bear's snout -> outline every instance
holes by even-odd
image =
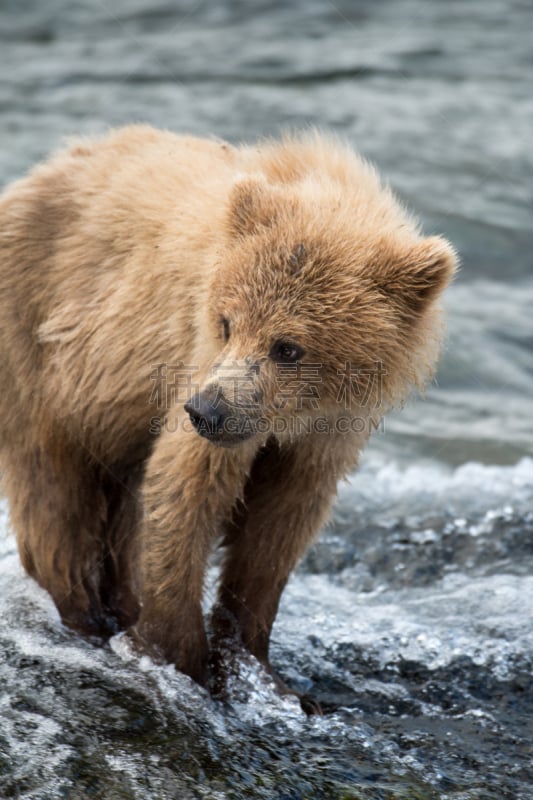
[[[206,393],[196,393],[183,407],[188,414],[193,425],[199,434],[207,438],[218,436],[223,433],[225,416],[223,409],[218,398]]]
[[[210,385],[202,391],[195,394],[184,406],[185,411],[189,414],[189,418],[197,433],[211,442],[225,446],[233,446],[249,438],[255,433],[254,427],[247,415],[243,415],[237,411],[237,406],[228,404],[219,388]]]

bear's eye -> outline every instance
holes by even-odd
[[[297,362],[304,356],[305,352],[303,348],[296,344],[289,342],[280,341],[280,342],[275,343],[270,352],[270,358],[276,361],[286,363]]]
[[[222,328],[224,341],[228,343],[230,336],[230,324],[228,319],[224,317],[221,317],[220,321]]]

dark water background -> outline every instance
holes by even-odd
[[[274,660],[282,674],[336,710],[321,719],[306,720],[292,701],[279,700],[254,664],[243,665],[228,708],[217,705],[175,671],[132,658],[120,637],[100,651],[61,628],[50,599],[22,574],[2,506],[0,549],[0,798],[47,800],[54,798],[280,798],[368,798],[530,800],[533,796],[533,177],[533,3],[508,0],[359,2],[198,2],[0,1],[0,185],[19,175],[70,134],[91,134],[133,120],[238,141],[311,124],[335,130],[376,163],[403,199],[422,217],[427,231],[447,234],[459,249],[464,267],[447,297],[449,335],[437,381],[426,397],[389,418],[367,451],[361,472],[340,490],[335,519],[289,585],[274,633]]]

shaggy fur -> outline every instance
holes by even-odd
[[[327,518],[338,479],[352,469],[377,417],[430,377],[437,355],[440,325],[438,298],[454,272],[455,255],[444,239],[424,237],[369,165],[333,138],[312,134],[235,148],[222,142],[184,137],[135,125],[96,141],[77,141],[7,189],[0,200],[0,448],[4,483],[23,565],[51,594],[65,622],[80,631],[100,634],[127,627],[140,647],[171,662],[198,681],[207,680],[208,645],[200,606],[206,560],[215,539],[223,536],[226,552],[213,624],[215,638],[231,628],[249,650],[268,667],[268,643],[281,592],[299,556]],[[301,399],[302,384],[290,370],[307,368],[315,375],[311,396]],[[346,367],[356,368],[360,390],[346,403]],[[293,427],[297,420],[313,425],[300,432]],[[220,420],[233,422],[234,430],[220,429]],[[374,381],[375,364],[382,365],[382,376]],[[173,368],[174,382],[168,392],[168,370]]]

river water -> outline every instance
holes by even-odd
[[[212,798],[325,798],[530,800],[533,795],[533,151],[531,140],[533,113],[533,4],[517,0],[461,2],[310,0],[303,2],[197,2],[5,0],[0,5],[0,184],[16,177],[70,134],[96,133],[133,120],[236,141],[312,124],[334,129],[375,162],[401,196],[423,218],[427,232],[445,232],[461,251],[462,271],[447,295],[449,335],[435,386],[390,418],[368,447],[360,472],[340,488],[334,519],[290,581],[273,634],[273,661],[288,681],[320,698],[328,714],[307,720],[293,700],[279,699],[257,665],[243,662],[234,677],[227,705],[218,704],[173,669],[134,657],[121,636],[101,650],[62,628],[50,598],[22,573],[9,530],[7,506],[0,504],[0,798],[32,800]],[[217,570],[213,566],[205,601],[211,597]]]

